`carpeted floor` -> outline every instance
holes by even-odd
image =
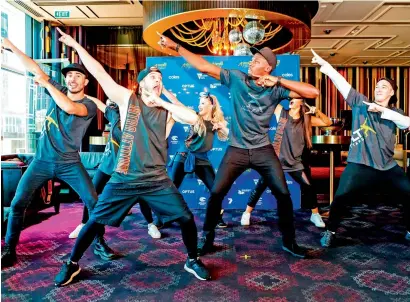
[[[154,240],[148,236],[146,224],[136,208],[133,215],[128,216],[120,228],[108,228],[106,236],[111,247],[124,254],[123,258],[108,263],[96,258],[89,249],[81,262],[82,271],[74,284],[61,288],[54,288],[53,279],[74,243],[68,235],[80,221],[82,205],[78,204],[63,204],[59,215],[44,211],[38,215],[34,224],[24,231],[18,248],[19,264],[2,272],[1,301],[208,301],[350,301],[390,301],[399,302],[410,301],[410,244],[404,241],[404,230],[399,209],[390,207],[356,207],[352,209],[353,217],[343,222],[338,247],[325,251],[319,248],[320,230],[309,222],[309,212],[296,212],[297,239],[300,244],[312,248],[311,259],[295,259],[281,251],[276,213],[256,211],[252,218],[253,225],[249,227],[240,227],[240,211],[229,211],[224,218],[230,225],[228,229],[218,230],[217,238],[218,252],[201,258],[211,271],[214,281],[206,282],[198,280],[182,269],[186,257],[178,226],[163,230],[164,239]],[[195,211],[199,229],[205,213]]]

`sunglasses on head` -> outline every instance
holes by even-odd
[[[200,95],[200,97],[207,97],[210,101],[213,106],[214,104],[214,100],[210,93],[208,92],[201,92]]]

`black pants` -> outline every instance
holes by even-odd
[[[111,177],[111,175],[107,174],[102,171],[98,169],[92,180],[92,182],[98,195],[101,194],[106,184],[107,184]],[[151,210],[148,205],[144,202],[141,202],[140,205],[141,212],[148,223],[152,223],[153,221]],[[86,206],[84,206],[82,219],[82,223],[85,224],[88,222],[89,218],[89,214]]]
[[[357,194],[374,191],[378,188],[387,189],[393,200],[397,197],[396,201],[403,204],[404,208],[404,219],[408,231],[410,231],[410,181],[405,175],[403,170],[398,166],[386,171],[381,171],[361,164],[349,163],[342,174],[334,200],[331,205],[328,222],[328,230],[335,232],[338,227],[347,205],[351,204]]]
[[[279,161],[271,144],[257,149],[243,149],[230,146],[228,147],[219,167],[207,206],[206,215],[203,230],[208,241],[213,241],[215,234],[215,228],[218,222],[220,212],[223,199],[229,191],[233,183],[243,172],[249,168],[256,170],[266,181],[268,186],[271,190],[277,200],[279,221],[279,228],[282,234],[284,242],[292,242],[295,238],[295,230],[293,220],[293,206],[287,186],[284,174]]]
[[[15,195],[11,203],[5,242],[10,246],[15,248],[18,242],[23,225],[25,210],[29,206],[34,192],[50,179],[56,178],[66,182],[80,197],[88,209],[93,209],[97,200],[97,196],[90,177],[81,162],[67,163],[58,163],[46,162],[34,159],[31,163],[19,182]]]
[[[137,203],[142,201],[146,202],[155,213],[158,213],[165,222],[172,221],[177,221],[181,227],[183,241],[187,249],[188,255],[192,259],[197,257],[197,228],[192,214],[182,196],[174,185],[169,181],[170,186],[166,188],[151,192],[141,191],[139,187],[134,185],[122,183],[108,183],[101,194],[89,220],[82,229],[77,239],[71,254],[71,261],[78,262],[86,250],[91,244],[93,239],[101,230],[105,225],[109,225],[118,227],[126,216],[129,210]]]
[[[215,174],[213,169],[211,165],[195,165],[195,173],[208,189],[211,192],[215,178]],[[184,170],[184,163],[180,162],[174,161],[170,175],[171,180],[172,180],[177,188],[179,188],[183,181],[187,173]]]
[[[303,200],[307,202],[304,203],[305,208],[315,209],[318,206],[317,201],[317,197],[316,193],[311,184],[311,179],[309,171],[305,171],[301,170],[301,171],[286,172],[300,185],[302,194],[304,198]],[[256,186],[252,192],[251,192],[249,200],[247,205],[250,207],[255,208],[256,205],[259,199],[268,186],[267,182],[262,178],[260,178]]]
[[[195,173],[198,177],[202,181],[209,191],[211,191],[214,182],[215,176],[214,170],[210,164],[208,165],[195,165]],[[176,187],[179,188],[181,185],[187,173],[184,168],[184,162],[174,161],[172,165],[172,169],[170,173],[170,177]],[[163,225],[162,218],[158,216],[154,224],[159,225]],[[148,208],[144,210],[152,215]],[[141,206],[141,212],[142,210],[142,204]]]

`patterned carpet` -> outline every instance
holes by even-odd
[[[135,207],[133,215],[129,216],[119,229],[107,228],[107,236],[109,245],[126,256],[118,260],[110,262],[100,261],[89,249],[80,263],[82,268],[78,281],[67,287],[54,288],[53,279],[74,242],[67,236],[80,221],[82,205],[78,204],[63,204],[59,215],[44,211],[36,217],[37,221],[24,231],[18,251],[20,261],[15,267],[2,271],[1,301],[202,301],[310,301],[388,301],[401,302],[410,301],[410,245],[403,240],[404,229],[399,208],[381,206],[374,208],[364,206],[352,208],[353,216],[343,222],[337,248],[326,251],[319,248],[320,231],[309,222],[309,212],[296,212],[297,237],[300,244],[312,249],[311,259],[302,260],[293,258],[281,251],[276,212],[255,211],[252,217],[253,227],[240,227],[240,211],[229,211],[224,218],[230,225],[228,229],[218,230],[217,240],[218,252],[201,258],[211,271],[214,281],[206,282],[200,281],[184,271],[182,266],[186,258],[178,226],[163,230],[164,239],[154,240],[147,235],[146,223]],[[204,212],[195,211],[198,227],[203,219]]]

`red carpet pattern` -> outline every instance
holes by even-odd
[[[384,301],[399,302],[410,301],[410,244],[404,240],[405,231],[400,208],[388,206],[371,207],[367,206],[353,207],[349,218],[344,220],[340,228],[336,247],[326,250],[320,248],[319,241],[322,230],[309,223],[310,213],[301,211],[295,212],[298,243],[311,249],[310,259],[295,259],[282,251],[276,212],[255,211],[251,219],[252,225],[248,227],[240,226],[241,211],[228,211],[223,216],[229,227],[217,231],[216,252],[201,258],[211,272],[213,281],[207,282],[200,281],[183,270],[186,256],[178,225],[162,230],[163,238],[155,241],[147,233],[147,226],[137,207],[133,209],[134,214],[127,217],[120,228],[106,228],[106,237],[110,246],[124,256],[110,263],[97,258],[89,248],[80,263],[82,270],[75,282],[67,287],[55,288],[53,280],[63,261],[67,259],[75,240],[68,239],[68,235],[81,220],[82,204],[62,204],[61,213],[57,215],[47,211],[39,213],[35,221],[22,232],[21,243],[18,247],[19,261],[17,265],[2,271],[2,301],[62,301],[66,302],[81,301],[219,301],[285,302],[290,301],[346,301],[353,302]],[[205,211],[193,211],[200,231]]]

